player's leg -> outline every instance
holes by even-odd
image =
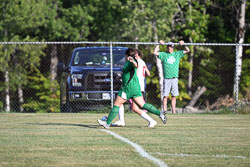
[[[145,103],[143,97],[141,96],[137,97],[135,97],[134,100],[137,105],[141,108],[146,110],[156,115],[158,115],[164,124],[166,123],[167,119],[165,116],[166,113],[164,111],[160,111],[152,105],[148,103]]]
[[[176,97],[174,96],[172,96],[171,104],[172,108],[172,114],[175,114],[176,112]]]
[[[121,98],[123,97],[117,96],[117,97],[114,103],[114,107],[113,108],[109,114],[107,121],[107,124],[110,124],[114,118],[115,118],[119,111],[119,107],[128,100]]]
[[[119,120],[124,122],[125,121],[124,118],[124,105],[122,104],[119,109]]]
[[[172,114],[175,114],[176,112],[176,96],[179,96],[178,83],[178,78],[175,78],[171,80],[171,84],[172,88],[171,92],[172,96],[171,104],[172,108]]]
[[[142,96],[138,96],[140,97],[136,97],[135,96],[134,101],[140,108],[145,109],[154,114],[159,116],[160,115],[160,111],[157,109],[152,105],[148,103],[145,103],[145,102]]]
[[[144,91],[141,92],[145,103],[146,103],[146,95]],[[142,110],[146,112],[148,111],[146,110]]]
[[[133,99],[129,99],[128,101],[129,105],[129,109],[132,110],[133,106]]]
[[[168,96],[170,92],[171,88],[171,80],[169,79],[164,79],[163,82],[163,99],[162,103],[163,107],[163,111],[167,111],[167,102]]]
[[[110,124],[113,126],[125,126],[124,111],[124,105],[122,104],[119,109],[119,115],[118,113],[119,117],[119,120],[114,123]]]
[[[167,102],[168,96],[164,96],[162,102],[163,100],[163,111],[167,111]]]
[[[145,111],[147,110],[141,110],[136,103],[133,103],[132,110],[138,114],[149,123],[148,126],[150,128],[154,127],[157,123],[154,119],[152,119]]]
[[[111,123],[118,113],[119,112],[119,108],[122,104],[126,102],[126,99],[124,99],[119,96],[117,96],[115,102],[114,101],[114,106],[108,116],[107,121],[97,120],[99,124],[103,126],[105,128],[109,128]]]

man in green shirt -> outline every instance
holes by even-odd
[[[171,103],[172,107],[172,113],[175,114],[176,112],[176,98],[179,94],[178,86],[179,68],[179,64],[180,60],[184,55],[185,54],[189,52],[190,50],[189,48],[185,46],[185,50],[175,51],[174,50],[174,44],[172,42],[166,43],[167,47],[167,52],[160,52],[160,50],[159,45],[156,46],[154,50],[154,54],[162,61],[163,69],[164,80],[163,81],[163,111],[167,111],[167,99],[171,89],[172,99]],[[158,42],[162,45],[166,44],[165,43],[162,39]],[[184,41],[182,40],[178,42],[180,45],[184,45]]]

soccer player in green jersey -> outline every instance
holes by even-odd
[[[165,45],[167,45],[167,52],[160,52],[160,50],[159,45],[156,46],[154,50],[154,54],[162,61],[164,78],[163,83],[163,111],[167,111],[167,102],[168,96],[171,89],[172,98],[171,103],[172,109],[172,113],[175,114],[176,112],[176,98],[179,94],[178,86],[179,68],[179,64],[180,60],[186,53],[190,52],[190,50],[186,45],[184,50],[176,51],[174,51],[174,46],[172,42],[170,42]],[[166,44],[162,39],[158,42],[162,45]],[[184,45],[184,41],[182,40],[178,42],[180,45]]]
[[[134,58],[137,60],[137,72],[136,72],[139,82],[142,94],[143,95],[145,101],[145,93],[144,95],[145,89],[145,76],[150,76],[150,72],[142,58],[143,57],[143,53],[139,50],[137,50],[139,55]],[[157,125],[157,123],[153,118],[148,115],[146,110],[143,110],[138,107],[136,103],[133,102],[133,99],[129,99],[129,102],[131,106],[132,111],[138,114],[139,115],[149,123],[147,127],[152,128]],[[111,123],[111,126],[125,126],[124,111],[124,107],[122,104],[119,109],[118,116],[119,114],[119,120],[114,123]]]
[[[136,72],[138,64],[136,58],[134,58],[138,56],[138,52],[136,49],[128,48],[126,51],[126,61],[123,68],[122,81],[122,87],[118,93],[118,95],[115,100],[114,105],[114,106],[108,116],[107,121],[104,121],[99,119],[97,120],[99,124],[105,128],[109,128],[111,123],[118,113],[119,109],[120,106],[128,100],[131,99],[142,109],[148,110],[150,112],[156,115],[158,115],[164,124],[166,123],[167,119],[164,111],[160,111],[152,105],[148,103],[145,103],[145,102],[142,95],[140,86],[138,78],[136,74]]]

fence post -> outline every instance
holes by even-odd
[[[113,108],[113,104],[114,100],[113,97],[114,99],[113,92],[113,57],[112,46],[112,42],[110,42],[110,74],[111,72],[110,76],[111,88],[110,98],[111,96],[111,108]]]

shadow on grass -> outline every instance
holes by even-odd
[[[77,124],[73,124],[59,123],[27,123],[25,124],[34,125],[41,125],[45,126],[43,125],[48,126],[75,126],[88,128],[92,128],[96,129],[100,127],[99,125],[91,125]]]
[[[102,126],[98,125],[92,125],[78,124],[74,124],[58,123],[27,123],[25,124],[34,125],[49,126],[73,126],[82,127],[96,129],[105,129]],[[131,126],[133,125],[124,127],[116,126],[111,126],[111,129],[116,128],[139,128],[137,129],[149,128],[146,126],[133,126],[135,125]]]

